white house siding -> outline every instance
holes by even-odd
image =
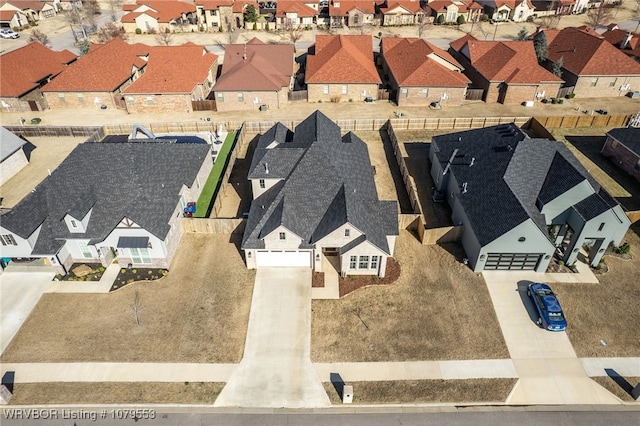
[[[279,226],[271,233],[264,237],[265,250],[298,250],[302,242],[301,238],[283,226]],[[282,232],[285,237],[284,241],[279,238]]]
[[[322,272],[322,248],[335,248],[339,249],[362,235],[362,232],[349,223],[347,223],[339,227],[316,242],[314,254],[316,260],[314,270],[318,272]],[[345,230],[349,229],[349,236],[345,236]]]
[[[257,198],[281,180],[282,179],[263,179],[266,187],[262,188],[260,186],[260,179],[252,179],[251,181],[253,198],[254,200]]]
[[[380,277],[384,277],[386,270],[387,255],[369,242],[365,241],[341,255],[341,275],[377,275]],[[378,256],[378,264],[376,268],[360,269],[359,267],[360,261],[362,256],[368,256],[370,264],[371,262],[371,256]],[[350,264],[351,256],[357,256],[356,268],[352,269]]]
[[[28,163],[26,156],[22,148],[21,148],[1,162],[0,169],[0,185],[1,185],[8,181],[12,177],[25,167]]]
[[[548,225],[559,222],[564,223],[564,219],[557,217],[568,210],[567,209],[588,197],[594,193],[593,189],[586,179],[574,187],[558,196],[558,197],[542,206],[541,213],[545,215]]]
[[[31,257],[32,247],[28,240],[23,238],[12,232],[0,226],[0,235],[5,236],[11,235],[15,241],[17,245],[0,245],[0,257],[8,257],[12,258],[23,257]]]

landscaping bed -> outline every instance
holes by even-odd
[[[401,269],[400,265],[394,258],[388,257],[385,275],[382,279],[375,275],[349,275],[344,278],[340,277],[339,280],[339,296],[342,297],[360,288],[373,285],[388,285],[396,282],[400,275]]]
[[[159,279],[165,276],[168,272],[168,270],[160,268],[121,268],[119,273],[114,281],[110,291],[116,290],[134,282],[143,281],[150,281]]]
[[[54,280],[61,281],[99,281],[106,269],[105,267],[98,263],[74,263],[68,270],[67,275],[57,274],[54,278]]]

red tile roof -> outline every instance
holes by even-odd
[[[462,67],[451,55],[423,39],[411,38],[394,38],[382,38],[382,52],[385,61],[399,86],[428,87],[466,87],[470,81],[464,74],[450,69],[438,62],[435,57],[450,63],[461,71]]]
[[[468,35],[463,37],[464,42],[460,44],[460,39],[451,43],[451,47],[459,52],[468,50],[468,57],[465,53],[461,53],[467,57],[474,68],[487,79],[491,81],[502,81],[512,84],[538,84],[542,82],[561,82],[562,80],[538,64],[537,59],[532,41],[480,41]]]
[[[255,37],[245,45],[241,44],[234,44],[226,45],[222,72],[213,89],[215,91],[276,91],[288,86],[294,73],[294,55],[295,49],[293,44],[266,44]]]
[[[315,45],[311,46],[307,56],[306,83],[381,83],[379,76],[373,61],[372,37],[368,35],[317,35]]]
[[[640,65],[611,44],[589,27],[582,27],[578,28],[566,28],[560,31],[556,30],[544,30],[548,45],[548,56],[550,60],[556,61],[562,58],[564,68],[576,75],[640,75]]]
[[[183,2],[178,0],[139,0],[136,7],[130,13],[126,14],[121,18],[121,22],[134,22],[135,18],[144,12],[156,19],[161,23],[168,23],[176,19],[181,17],[183,13],[195,12],[196,10],[195,4]],[[139,10],[142,5],[152,8],[152,12],[148,10],[144,11]]]
[[[149,53],[151,47],[141,44],[135,44],[131,45],[118,38],[102,45],[92,45],[90,51],[66,69],[55,79],[43,87],[42,91],[61,91],[65,92],[84,91],[95,91],[110,92],[115,90],[131,77],[133,70],[144,68],[148,64],[142,57]]]
[[[458,6],[458,11],[461,13],[467,12],[468,10],[475,9],[482,9],[485,7],[478,3],[471,1],[468,2],[448,0],[435,0],[427,4],[428,7],[437,12],[445,12],[447,9],[447,7],[455,3],[456,6]]]
[[[202,6],[204,10],[216,10],[221,6],[233,6],[234,2],[233,0],[196,0],[195,3],[198,6]]]
[[[380,7],[380,11],[384,14],[386,14],[398,7],[401,7],[410,12],[414,14],[423,10],[420,4],[420,1],[412,0],[394,0],[387,3],[389,5],[386,7]]]
[[[0,21],[11,21],[16,13],[18,13],[17,11],[13,10],[4,10],[0,11]]]
[[[34,42],[0,56],[0,97],[18,97],[38,87],[41,80],[56,76],[66,69],[68,64],[75,60],[76,56],[68,50],[54,51],[39,43]]]
[[[204,47],[189,42],[180,46],[160,46],[150,47],[148,63],[145,73],[124,90],[125,94],[191,93],[198,83],[202,83],[209,77],[210,71],[215,76],[217,69],[217,55],[207,52]]]
[[[0,6],[3,6],[5,4],[10,4],[15,7],[19,8],[22,10],[31,9],[35,11],[41,11],[47,3],[36,0],[12,0],[0,2]]]
[[[285,17],[287,13],[296,13],[298,17],[313,17],[318,15],[320,13],[318,11],[308,6],[302,1],[281,1],[277,3],[276,10],[276,17]]]
[[[329,16],[346,16],[348,12],[354,9],[358,9],[364,13],[369,14],[375,14],[375,4],[373,0],[368,1],[364,0],[343,1],[333,0],[329,5]],[[340,4],[336,7],[335,3]]]
[[[631,33],[617,28],[609,30],[602,34],[604,39],[618,48],[625,54],[636,57],[640,57],[640,33]],[[630,37],[626,45],[622,49],[622,44],[628,37]]]

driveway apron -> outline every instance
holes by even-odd
[[[550,332],[536,326],[537,313],[533,304],[526,294],[528,283],[545,281],[541,274],[505,272],[483,272],[483,273],[504,338],[519,379],[507,401],[508,404],[619,404],[620,400],[593,381],[588,377],[565,332]]]
[[[311,307],[311,270],[307,268],[259,268],[256,276],[243,359],[214,404],[215,406],[252,407],[288,407],[293,408],[330,406],[330,402],[317,373],[310,359]]]

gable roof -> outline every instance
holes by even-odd
[[[467,2],[459,0],[434,0],[426,5],[433,10],[437,12],[446,12],[448,7],[451,5],[454,5],[458,7],[458,12],[463,13],[473,9],[483,9],[484,6],[474,1]]]
[[[511,84],[537,84],[541,82],[561,82],[563,80],[539,65],[537,59],[532,41],[480,41],[469,35],[467,35],[449,45],[468,59],[473,67],[482,75],[490,81],[504,81]]]
[[[393,0],[395,1],[388,2],[386,7],[380,7],[380,11],[384,14],[391,13],[394,9],[399,8],[405,9],[408,13],[415,14],[419,12],[424,12],[421,6],[421,2],[413,0]]]
[[[635,56],[636,58],[640,58],[640,33],[635,33],[622,30],[617,28],[611,29],[603,33],[602,36],[604,39],[618,48],[624,53],[630,56]]]
[[[187,43],[180,46],[158,46],[150,47],[148,63],[145,73],[123,91],[128,94],[137,93],[191,93],[196,85],[205,81],[212,71],[215,78],[216,69],[211,70],[217,63],[217,55],[207,52],[205,48],[191,43]],[[186,68],[190,72],[185,72]]]
[[[221,74],[214,86],[213,91],[261,91],[276,91],[288,86],[294,73],[294,44],[265,44],[255,37],[246,44],[232,44],[226,46],[224,59]]]
[[[310,248],[319,240],[340,226],[349,223],[363,233],[366,240],[385,253],[390,254],[386,236],[398,235],[397,214],[397,202],[378,200],[366,144],[351,132],[342,137],[339,127],[321,112],[316,111],[299,125],[293,135],[281,122],[265,133],[259,140],[249,172],[249,179],[259,178],[268,170],[268,177],[282,180],[252,202],[242,244],[243,249],[264,248],[263,238],[279,226],[283,226],[302,238],[301,248]]]
[[[77,146],[61,164],[41,183],[12,209],[2,216],[2,227],[24,238],[29,237],[38,227],[42,226],[33,250],[33,255],[53,255],[65,244],[64,239],[90,239],[92,244],[103,241],[122,220],[125,216],[163,241],[170,228],[168,224],[180,198],[179,192],[183,185],[192,185],[204,160],[209,155],[209,146],[201,144],[138,143],[84,143]],[[69,213],[80,216],[85,214],[91,209],[91,216],[85,233],[69,233],[63,218]]]
[[[640,157],[640,128],[629,127],[627,128],[617,128],[611,130],[606,134],[609,135]]]
[[[25,46],[4,54],[0,56],[0,97],[18,97],[39,87],[40,83],[48,78],[52,78],[60,74],[72,62],[78,57],[68,50],[54,51],[36,41]]]
[[[11,0],[5,1],[0,2],[0,7],[5,4],[9,4],[22,10],[30,9],[36,11],[42,11],[45,6],[51,6],[47,3],[39,0]]]
[[[149,52],[151,47],[141,44],[129,44],[120,39],[116,38],[103,45],[92,45],[90,51],[66,69],[55,79],[42,88],[43,92],[64,91],[102,91],[110,92],[115,90],[130,78],[136,70],[144,68],[148,63],[143,59]]]
[[[121,18],[121,22],[133,22],[137,16],[144,13],[156,19],[160,23],[170,23],[171,21],[181,17],[183,13],[188,13],[195,12],[196,8],[195,4],[176,0],[140,0],[136,3],[137,7],[133,8],[130,13],[126,14]],[[141,6],[147,6],[153,10],[139,10]]]
[[[579,183],[586,180],[596,194],[611,207],[618,205],[591,176],[564,144],[544,139],[530,139],[512,123],[434,137],[432,141],[436,154],[436,160],[445,166],[456,148],[457,153],[449,169],[461,186],[464,182],[467,190],[457,198],[463,207],[479,242],[484,246],[530,218],[537,226],[547,236],[546,221],[536,204],[539,198],[553,199]]]
[[[197,0],[195,2],[196,6],[201,6],[205,10],[217,10],[221,6],[225,6],[232,7],[234,3],[234,0]]]
[[[307,83],[371,83],[380,84],[381,81],[373,61],[372,37],[368,35],[317,35],[315,44],[310,47],[307,57],[307,65],[305,79]]]
[[[0,127],[0,139],[2,143],[0,143],[0,162],[5,160],[25,145],[27,142],[4,127]]]
[[[552,62],[563,58],[563,68],[576,75],[640,75],[640,65],[620,51],[592,29],[586,26],[578,28],[566,28],[562,30],[544,30],[548,44],[548,57]]]
[[[276,17],[285,17],[287,13],[295,13],[299,17],[313,17],[318,15],[320,13],[318,11],[308,6],[302,1],[278,1],[276,7]]]
[[[451,64],[462,71],[462,66],[448,53],[428,42],[422,39],[414,38],[382,38],[382,52],[385,61],[399,86],[465,87],[471,82],[464,74],[449,69],[435,60],[434,56]]]
[[[373,0],[357,0],[341,1],[334,0],[329,3],[329,16],[346,16],[351,10],[357,9],[361,11],[366,14],[375,14],[375,4]],[[337,2],[340,6],[335,6]]]

